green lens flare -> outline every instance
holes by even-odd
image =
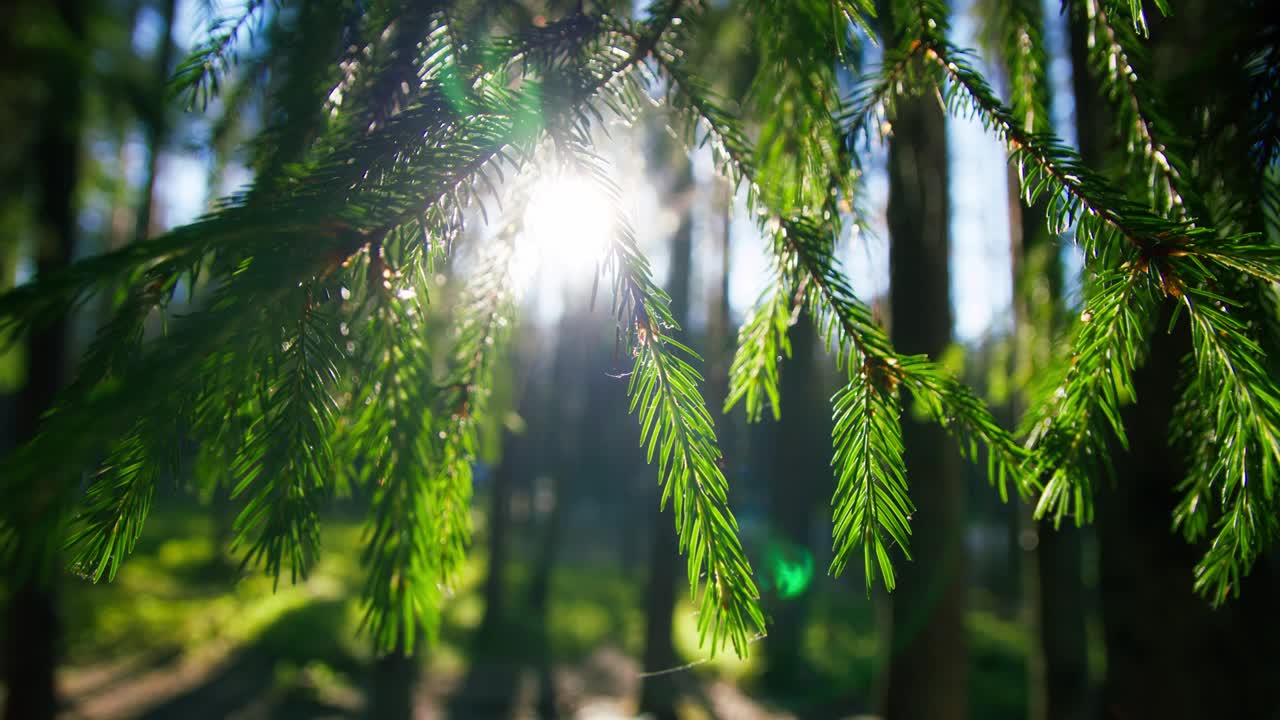
[[[812,582],[814,571],[814,559],[809,550],[797,544],[785,541],[774,541],[769,544],[765,552],[765,566],[780,598],[786,599],[793,598],[803,593]]]

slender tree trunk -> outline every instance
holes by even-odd
[[[151,236],[155,223],[154,195],[160,157],[168,134],[166,88],[175,51],[172,35],[176,10],[176,0],[164,0],[161,4],[162,19],[161,24],[161,36],[156,58],[156,78],[153,102],[148,107],[150,117],[145,118],[147,162],[135,225],[134,240],[140,242]]]
[[[568,506],[567,497],[581,469],[581,447],[579,439],[586,431],[584,391],[578,379],[584,361],[580,352],[587,342],[581,322],[567,315],[559,323],[556,355],[551,375],[551,387],[555,388],[554,408],[538,429],[539,437],[536,446],[551,448],[548,465],[551,484],[548,489],[550,506],[545,518],[541,543],[536,551],[531,579],[526,597],[529,614],[534,623],[540,625],[544,622],[549,600],[552,575],[560,550]],[[537,508],[539,494],[542,490],[535,481],[532,488],[533,505]]]
[[[1079,720],[1089,716],[1093,697],[1088,670],[1088,648],[1086,626],[1087,611],[1091,603],[1083,583],[1083,532],[1068,523],[1056,530],[1047,522],[1041,521],[1036,525],[1037,543],[1034,554],[1037,571],[1038,632],[1043,665],[1044,717],[1048,720]]]
[[[494,472],[494,479],[489,500],[489,511],[487,521],[488,566],[483,587],[484,613],[476,635],[480,648],[492,647],[506,625],[506,600],[508,591],[506,580],[509,552],[510,504],[515,475],[526,459],[524,436],[507,432],[502,458]]]
[[[367,716],[372,720],[412,720],[415,716],[415,694],[419,677],[419,657],[417,653],[407,654],[399,647],[394,651],[374,658]]]
[[[793,689],[802,690],[808,680],[803,652],[803,640],[809,605],[807,589],[801,584],[803,564],[815,562],[810,545],[813,527],[814,488],[829,476],[829,428],[822,428],[815,415],[823,416],[824,403],[820,400],[821,378],[816,361],[816,332],[811,316],[805,311],[790,330],[791,358],[783,365],[780,390],[783,401],[782,416],[771,434],[775,440],[769,484],[771,534],[764,568],[770,592],[772,621],[764,648],[767,666],[765,682],[775,690]]]
[[[558,717],[559,708],[554,681],[547,624],[553,574],[561,552],[569,508],[569,499],[582,471],[582,454],[579,438],[585,434],[587,426],[581,384],[575,381],[581,372],[583,360],[580,350],[586,342],[581,322],[566,315],[560,323],[558,348],[552,375],[552,387],[557,388],[555,416],[541,428],[544,437],[537,445],[555,447],[550,467],[549,508],[545,518],[541,543],[536,552],[532,575],[526,597],[528,644],[536,657],[538,678],[537,717],[548,719]],[[533,496],[535,508],[541,490],[535,482]]]
[[[645,642],[642,660],[644,672],[670,668],[678,663],[673,641],[673,619],[676,601],[678,541],[672,517],[673,509],[669,503],[665,512],[655,512],[651,536],[650,570],[644,598],[645,616]],[[690,216],[685,212],[672,239],[670,273],[667,288],[671,298],[671,309],[676,321],[683,325],[687,323],[690,292],[690,274],[692,258],[692,224]],[[647,713],[656,720],[674,720],[678,688],[676,682],[678,673],[645,678],[642,682],[639,710],[641,714]],[[692,168],[687,158],[683,158],[671,195],[679,197],[690,191],[693,184]]]
[[[567,474],[574,471],[561,464],[553,474],[550,492],[552,499],[534,566],[534,570],[527,596],[528,612],[535,622],[540,623],[544,620],[549,604],[551,582],[563,535],[563,529],[568,503],[564,493],[568,484]],[[566,426],[575,428],[581,432],[581,426]]]
[[[899,562],[897,589],[893,595],[891,652],[886,715],[889,720],[958,720],[967,717],[967,647],[965,627],[964,487],[958,457],[951,441],[937,424],[916,420],[908,409],[902,417],[907,475],[917,511],[912,517],[912,562]],[[952,316],[949,294],[949,239],[948,166],[945,115],[934,96],[900,99],[889,149],[889,202],[887,215],[890,238],[890,306],[892,338],[898,352],[940,355],[951,341]]]
[[[1022,591],[1021,614],[1032,642],[1028,655],[1028,720],[1084,720],[1089,708],[1089,687],[1085,623],[1088,605],[1083,583],[1081,531],[1067,523],[1055,531],[1050,521],[1035,521],[1032,504],[1016,504],[1018,563]],[[1014,288],[1015,363],[1018,370],[1043,368],[1049,360],[1046,341],[1056,335],[1062,268],[1053,239],[1047,233],[1043,201],[1029,208],[1023,205],[1017,170],[1011,164],[1008,175],[1011,240],[1010,254]],[[1025,399],[1019,395],[1013,397],[1013,417],[1020,417],[1025,409]]]
[[[76,232],[75,193],[79,178],[82,91],[81,44],[47,69],[45,80],[49,94],[36,147],[39,196],[37,220],[37,275],[45,275],[66,266],[72,256]],[[56,556],[50,558],[50,565],[13,587],[6,609],[5,681],[8,689],[4,713],[7,720],[51,720],[57,713],[56,666],[59,654],[60,625],[56,592]],[[18,397],[15,422],[15,440],[22,444],[36,435],[41,415],[52,406],[55,396],[65,383],[69,324],[65,316],[32,332],[27,339],[27,380]],[[61,0],[55,11],[73,39],[84,40],[84,11],[75,0]],[[47,538],[30,538],[41,545]]]

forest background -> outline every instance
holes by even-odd
[[[757,222],[760,189],[721,177],[722,157],[705,144],[688,151],[678,124],[656,106],[629,118],[610,112],[592,124],[595,157],[583,174],[542,172],[516,209],[471,205],[453,243],[461,249],[495,242],[512,216],[521,229],[498,280],[516,291],[510,341],[491,369],[490,415],[474,428],[472,543],[423,638],[369,618],[370,512],[379,494],[357,480],[322,504],[322,553],[306,577],[277,584],[244,558],[244,488],[207,478],[208,438],[182,443],[183,471],[159,470],[149,517],[127,562],[86,563],[84,539],[66,549],[73,572],[43,584],[6,570],[5,673],[8,717],[510,717],[848,717],[1280,717],[1280,703],[1265,690],[1280,668],[1269,610],[1280,598],[1267,530],[1243,573],[1206,590],[1204,529],[1189,542],[1175,532],[1191,441],[1171,431],[1186,329],[1154,334],[1151,359],[1132,381],[1139,405],[1119,399],[1128,445],[1102,439],[1115,479],[1097,466],[1092,525],[1032,518],[1033,501],[989,484],[985,449],[971,465],[919,407],[903,407],[906,479],[915,505],[908,562],[892,540],[893,570],[869,558],[834,578],[850,548],[832,545],[831,397],[840,395],[846,372],[824,350],[827,318],[787,312],[789,348],[776,372],[783,412],[731,379],[739,326],[759,313],[757,295],[775,285],[768,228]],[[805,35],[807,20],[848,4],[692,2],[698,61],[720,70],[716,90],[740,106],[758,157],[840,157],[861,186],[828,211],[860,210],[833,247],[854,288],[902,351],[925,352],[977,390],[1003,427],[1035,437],[1034,411],[1073,322],[1095,314],[1074,224],[1047,232],[1048,200],[1024,204],[1018,168],[982,113],[956,113],[954,96],[925,93],[885,108],[863,136],[838,126],[839,147],[822,145],[827,128],[786,110],[793,87],[762,84],[772,20],[810,62],[827,63],[831,85],[858,98],[860,72],[890,65],[903,22],[889,3],[838,52]],[[163,237],[269,173],[290,138],[275,131],[288,106],[267,60],[282,46],[304,55],[329,13],[411,12],[377,3],[207,5],[174,1],[18,2],[0,11],[5,29],[0,284],[21,289],[69,264]],[[1054,133],[1136,200],[1179,220],[1183,202],[1265,245],[1276,243],[1275,95],[1280,33],[1261,2],[1159,4],[981,0],[945,8],[950,42],[979,50],[971,60],[1009,106],[1040,109],[1029,130]],[[671,518],[629,412],[633,347],[620,338],[607,283],[593,283],[601,239],[617,231],[614,205],[630,223],[688,345],[700,355],[744,555],[752,562],[767,634],[748,634],[746,658],[700,641],[700,608],[686,594]],[[51,333],[14,324],[0,363],[0,440],[14,447],[26,441],[122,300],[104,292],[79,303]],[[601,12],[608,3],[443,3],[496,35],[563,27]],[[190,59],[224,36],[242,47],[225,69],[193,82]],[[443,313],[426,319],[425,337],[444,337],[455,302],[443,269],[425,280]],[[211,297],[179,282],[168,302],[176,317],[199,310]],[[645,21],[650,8],[625,4],[609,10]],[[659,107],[666,91],[660,77],[645,90]],[[1274,321],[1274,306],[1264,305],[1255,324]],[[342,324],[343,339],[369,330]],[[488,262],[461,252],[460,265]]]

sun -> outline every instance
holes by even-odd
[[[594,275],[605,256],[615,230],[614,203],[602,187],[586,178],[571,173],[543,177],[532,191],[522,219],[523,230],[517,241],[512,270],[517,285],[524,289],[534,285],[545,286],[552,285],[568,289],[590,285]]]

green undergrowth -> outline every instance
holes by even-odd
[[[280,686],[363,687],[372,653],[370,640],[360,633],[361,527],[357,520],[326,520],[321,560],[307,579],[291,585],[285,577],[273,591],[271,578],[240,572],[234,558],[217,544],[213,524],[200,509],[157,509],[135,551],[114,582],[91,583],[75,577],[64,580],[63,591],[68,663],[73,669],[149,657],[158,665],[204,654],[252,660],[268,670],[277,693]],[[439,637],[425,660],[431,673],[462,675],[473,663],[506,662],[573,664],[584,662],[601,647],[612,647],[639,658],[643,643],[642,568],[625,569],[602,562],[561,564],[552,573],[545,623],[526,606],[532,564],[517,553],[507,579],[510,632],[502,632],[497,645],[477,654],[473,638],[484,612],[481,590],[487,552],[479,541],[445,609]],[[802,686],[787,694],[803,706],[868,702],[874,695],[880,666],[874,605],[859,588],[824,579],[794,602],[808,602],[811,620],[803,640],[808,666]],[[973,611],[969,617],[973,710],[978,717],[1020,717],[1025,706],[1025,639],[1019,626],[988,611]],[[700,678],[733,680],[751,694],[764,694],[765,638],[755,641],[746,660],[726,650],[713,657],[699,645],[694,608],[682,594],[675,617],[675,646],[686,671]]]

